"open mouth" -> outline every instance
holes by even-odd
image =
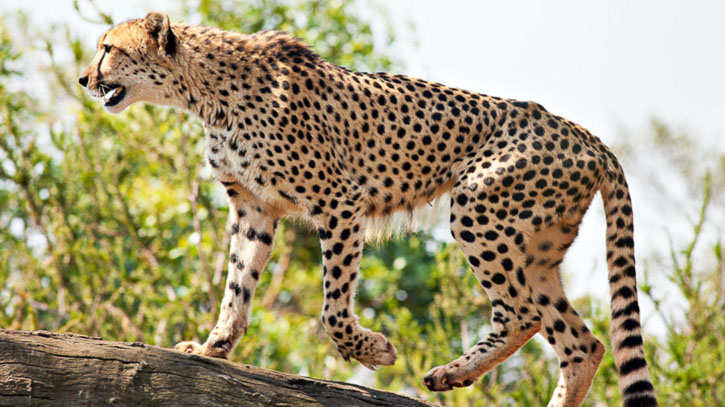
[[[126,91],[125,87],[119,85],[115,85],[99,84],[99,90],[103,96],[101,98],[105,101],[104,106],[107,107],[115,106],[125,97]]]

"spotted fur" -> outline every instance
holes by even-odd
[[[138,100],[187,110],[203,121],[207,132],[207,162],[227,193],[233,221],[228,280],[218,322],[205,343],[182,342],[175,349],[203,355],[226,357],[246,330],[254,290],[270,253],[278,220],[284,217],[303,217],[317,228],[323,253],[324,294],[323,325],[344,359],[356,359],[369,368],[395,363],[396,349],[382,334],[360,327],[353,305],[364,238],[369,226],[398,213],[410,213],[449,193],[451,232],[465,254],[474,274],[492,301],[492,331],[460,358],[431,370],[423,380],[428,389],[440,391],[469,385],[509,356],[538,332],[551,344],[560,362],[560,379],[550,406],[578,406],[584,400],[605,350],[569,303],[561,284],[559,267],[596,192],[601,190],[607,221],[607,252],[612,310],[612,343],[625,407],[657,405],[643,352],[637,297],[631,201],[624,175],[615,157],[600,140],[583,128],[549,112],[539,104],[492,97],[400,75],[354,72],[324,61],[300,41],[277,31],[250,35],[170,22],[164,13],[151,13],[147,17],[116,25],[99,39],[97,54],[79,81],[96,97],[106,92],[106,108],[115,114]]]

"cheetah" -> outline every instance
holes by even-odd
[[[207,162],[227,193],[232,224],[227,283],[217,323],[205,343],[181,342],[174,349],[195,354],[225,358],[246,331],[255,288],[269,256],[279,219],[287,217],[306,219],[318,232],[322,251],[324,290],[322,324],[344,360],[355,359],[368,368],[395,363],[396,349],[383,334],[361,327],[353,307],[365,234],[374,223],[398,213],[411,213],[442,197],[450,196],[450,229],[476,277],[492,302],[492,331],[458,359],[428,371],[422,383],[434,392],[469,385],[511,355],[538,332],[550,343],[560,363],[560,378],[549,406],[578,406],[584,400],[604,353],[604,345],[590,331],[565,296],[560,277],[560,262],[575,238],[583,216],[598,190],[601,194],[607,219],[606,237],[612,317],[612,345],[625,406],[657,406],[644,355],[637,296],[631,199],[622,169],[612,152],[596,137],[577,124],[553,114],[539,104],[483,95],[401,75],[355,72],[323,60],[304,43],[284,33],[270,31],[247,35],[209,27],[172,23],[164,12],[151,12],[144,18],[117,24],[100,37],[95,56],[78,81],[93,97],[101,99],[109,113],[118,113],[137,101],[187,110],[205,124]]]

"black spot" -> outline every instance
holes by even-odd
[[[480,261],[477,257],[473,256],[469,256],[468,259],[469,263],[474,267],[478,267],[480,265]]]
[[[333,252],[337,255],[341,254],[342,251],[344,247],[345,246],[341,243],[336,243],[333,247]]]
[[[465,241],[467,242],[471,242],[475,241],[475,235],[469,231],[465,230],[464,231],[460,233],[460,237]]]
[[[341,293],[340,289],[336,289],[331,295],[333,299],[339,299],[341,295]]]
[[[516,273],[517,279],[520,285],[524,286],[526,281],[525,282],[525,278],[524,273],[522,268],[519,268]]]
[[[272,236],[268,233],[264,232],[262,232],[258,234],[258,236],[259,240],[263,242],[265,244],[269,245],[271,244],[273,240]]]
[[[255,230],[251,228],[247,231],[246,235],[247,239],[251,241],[252,241],[256,240],[257,236],[257,234]]]
[[[491,280],[495,283],[500,285],[505,283],[506,279],[504,275],[500,273],[497,273],[493,275]]]
[[[233,291],[236,294],[234,295],[239,295],[241,291],[241,287],[235,282],[230,282],[228,286],[229,290]]]
[[[540,294],[538,299],[538,303],[543,306],[549,305],[550,301],[548,296],[544,294]]]

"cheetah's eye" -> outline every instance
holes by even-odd
[[[110,52],[112,48],[112,46],[110,45],[105,44],[103,45],[105,53],[110,53]]]

